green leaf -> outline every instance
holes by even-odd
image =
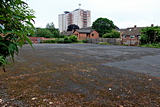
[[[26,40],[33,48],[32,43],[28,37],[27,36],[29,32],[31,35],[33,31],[34,33],[34,27],[32,23],[31,24],[32,18],[35,18],[34,14],[33,16],[34,11],[30,9],[29,8],[28,4],[22,0],[2,0],[0,6],[1,4],[0,24],[5,26],[3,27],[5,28],[0,27],[0,33],[3,33],[4,37],[4,38],[0,36],[0,56],[4,56],[2,57],[4,58],[0,57],[0,66],[4,65],[6,60],[7,55],[8,56],[11,56],[14,61],[14,54],[17,53],[18,53],[18,48],[19,46],[22,47],[25,41]]]
[[[34,16],[27,16],[28,19],[37,18]]]
[[[0,15],[0,19],[2,17],[4,17],[4,15]]]
[[[29,40],[31,39],[26,36],[24,39],[32,46],[33,49],[32,42],[33,41]]]

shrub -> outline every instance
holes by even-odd
[[[78,40],[77,36],[73,35],[69,37],[68,36],[64,36],[64,38],[57,38],[54,40],[47,40],[42,43],[77,43],[78,41]]]
[[[151,43],[153,44],[149,43],[147,44],[140,45],[140,47],[147,47],[156,48],[160,48],[160,43]]]
[[[71,41],[69,37],[67,36],[65,36],[64,39],[64,43],[71,43]]]
[[[43,41],[43,43],[56,43],[56,41],[54,40],[47,40]]]
[[[69,38],[71,42],[71,43],[75,43],[78,42],[78,37],[75,35],[71,35]]]
[[[64,38],[66,36],[64,35],[59,35],[59,38]]]
[[[88,40],[84,39],[83,38],[82,43],[87,43],[87,41]]]
[[[55,41],[57,43],[64,43],[64,38],[56,38]]]
[[[118,31],[114,30],[112,30],[112,32],[104,34],[102,37],[103,38],[119,38],[120,37],[120,33]]]

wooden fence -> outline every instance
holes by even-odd
[[[87,43],[97,44],[101,42],[106,42],[110,44],[115,44],[113,45],[118,44],[120,45],[121,43],[122,45],[121,40],[120,38],[119,38],[87,38]]]
[[[110,44],[117,45],[121,45],[134,46],[138,46],[140,44],[140,40],[135,40],[131,39],[127,40],[123,40],[119,38],[87,38],[87,43],[96,44],[100,43],[101,42],[106,42]]]

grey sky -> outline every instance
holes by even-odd
[[[63,13],[65,11],[72,11],[75,9],[79,8],[79,4],[81,4],[81,8],[86,10],[90,10],[91,12],[91,22],[95,21],[96,19],[100,17],[107,18],[113,21],[115,25],[116,25],[120,28],[124,28],[131,27],[135,25],[140,26],[138,27],[149,26],[152,24],[156,25],[160,25],[160,0],[26,0],[30,7],[32,9],[36,12],[35,15],[37,18],[35,19],[36,23],[35,26],[38,27],[45,27],[47,23],[53,22],[54,23],[56,28],[58,28],[58,15]]]

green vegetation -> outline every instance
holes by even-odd
[[[78,37],[74,35],[71,35],[69,38],[72,43],[74,43],[78,42]]]
[[[141,37],[141,43],[143,44],[152,43],[156,43],[160,42],[160,27],[156,26],[157,27],[148,27],[141,30],[141,34],[142,32]]]
[[[59,37],[59,30],[55,28],[53,22],[49,23],[47,23],[46,28],[47,29],[52,33],[52,37],[57,38]]]
[[[97,20],[93,22],[92,27],[92,29],[95,29],[99,34],[101,38],[104,34],[112,32],[112,29],[118,28],[114,25],[113,21],[106,18],[98,18]]]
[[[120,33],[117,31],[113,29],[112,30],[112,31],[103,35],[102,38],[119,38],[120,37]]]
[[[160,27],[156,26],[157,27],[148,27],[141,30],[141,34],[142,32],[141,37],[141,45],[139,46],[143,47],[147,47],[160,48]]]
[[[73,35],[69,36],[64,36],[64,38],[57,38],[54,40],[47,40],[41,42],[45,43],[78,43],[79,42],[78,39],[76,35]]]
[[[147,47],[156,48],[160,48],[160,41],[159,43],[155,43],[149,44],[151,43],[140,45],[140,47]]]
[[[34,31],[35,29],[32,23],[33,22],[34,22],[33,18],[35,18],[33,9],[29,9],[29,8],[28,4],[21,0],[1,0],[0,7],[1,7],[0,10],[0,66],[5,66],[8,62],[6,58],[9,57],[11,57],[14,62],[14,54],[17,54],[19,49],[18,48],[18,47],[22,47],[23,45],[26,41],[31,45],[33,44],[27,36],[30,36],[34,34]]]
[[[36,28],[35,35],[33,36],[38,37],[52,38],[60,38],[59,31],[59,30],[55,28],[53,22],[49,23],[51,24],[47,23],[46,28]]]
[[[50,31],[50,30],[43,28],[36,28],[35,35],[35,37],[39,37],[52,38],[53,36],[51,32]]]
[[[67,31],[71,31],[73,30],[76,31],[74,30],[79,29],[79,26],[74,24],[72,24],[67,27]]]
[[[104,45],[111,45],[109,43],[105,42],[100,42],[97,44]]]
[[[56,43],[56,41],[54,40],[47,40],[43,41],[43,43]]]
[[[87,43],[87,41],[88,40],[84,39],[80,41],[83,43]]]

